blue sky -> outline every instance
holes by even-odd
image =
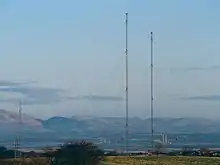
[[[220,27],[220,2],[216,0],[169,0],[165,1],[161,0],[80,0],[46,0],[31,1],[27,0],[20,1],[8,0],[1,0],[0,5],[0,18],[1,22],[0,31],[1,56],[0,65],[0,107],[16,112],[17,101],[21,99],[25,105],[23,111],[28,114],[43,118],[55,115],[71,116],[75,115],[124,116],[124,40],[125,34],[124,13],[129,12],[129,116],[149,117],[150,67],[150,43],[149,32],[154,31],[155,63],[155,112],[157,116],[169,116],[173,117],[192,116],[218,118],[220,103],[220,79],[219,75],[220,71],[220,35],[219,31]]]

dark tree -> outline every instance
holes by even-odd
[[[11,150],[7,150],[7,148],[2,146],[0,146],[0,158],[2,159],[9,158],[13,158],[14,154],[15,153]]]
[[[5,154],[7,150],[8,149],[2,146],[0,146],[0,158],[5,158]]]
[[[53,154],[54,159],[53,160],[52,164],[57,165],[98,165],[103,160],[104,152],[97,147],[97,145],[93,144],[94,143],[83,141],[79,141],[81,142],[71,142],[67,143],[64,145]]]
[[[6,147],[0,146],[0,152],[4,152],[8,149]]]

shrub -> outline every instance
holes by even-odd
[[[101,150],[94,144],[90,142],[82,141],[78,142],[70,142],[65,144],[59,149],[53,153],[53,155],[54,159],[52,164],[59,165],[59,164],[72,165],[96,165],[100,163],[103,160],[104,152]]]

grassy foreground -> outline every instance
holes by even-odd
[[[158,157],[110,157],[106,158],[106,160],[104,164],[109,165],[220,165],[220,158],[202,157],[178,157],[180,156],[173,157],[163,156],[163,157],[156,158]]]
[[[181,157],[177,156],[175,157],[171,157],[165,156],[157,158],[158,157],[133,157],[119,156],[115,157],[111,156],[113,157],[106,157],[105,160],[102,164],[105,165],[220,165],[220,158],[202,157]],[[50,165],[48,159],[44,158],[26,158],[21,160],[21,159],[16,161],[12,159],[3,161],[0,161],[0,165]]]

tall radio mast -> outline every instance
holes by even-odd
[[[153,88],[154,90],[153,86],[154,88],[153,84],[154,80],[153,82],[153,32],[151,32],[151,101],[150,105],[151,113],[151,139],[152,151],[154,148],[154,97],[153,95],[154,93]]]
[[[126,115],[125,132],[125,149],[127,154],[128,150],[128,13],[125,13],[125,25],[126,23],[125,31],[126,29],[125,34],[126,32],[125,41],[125,103]]]

